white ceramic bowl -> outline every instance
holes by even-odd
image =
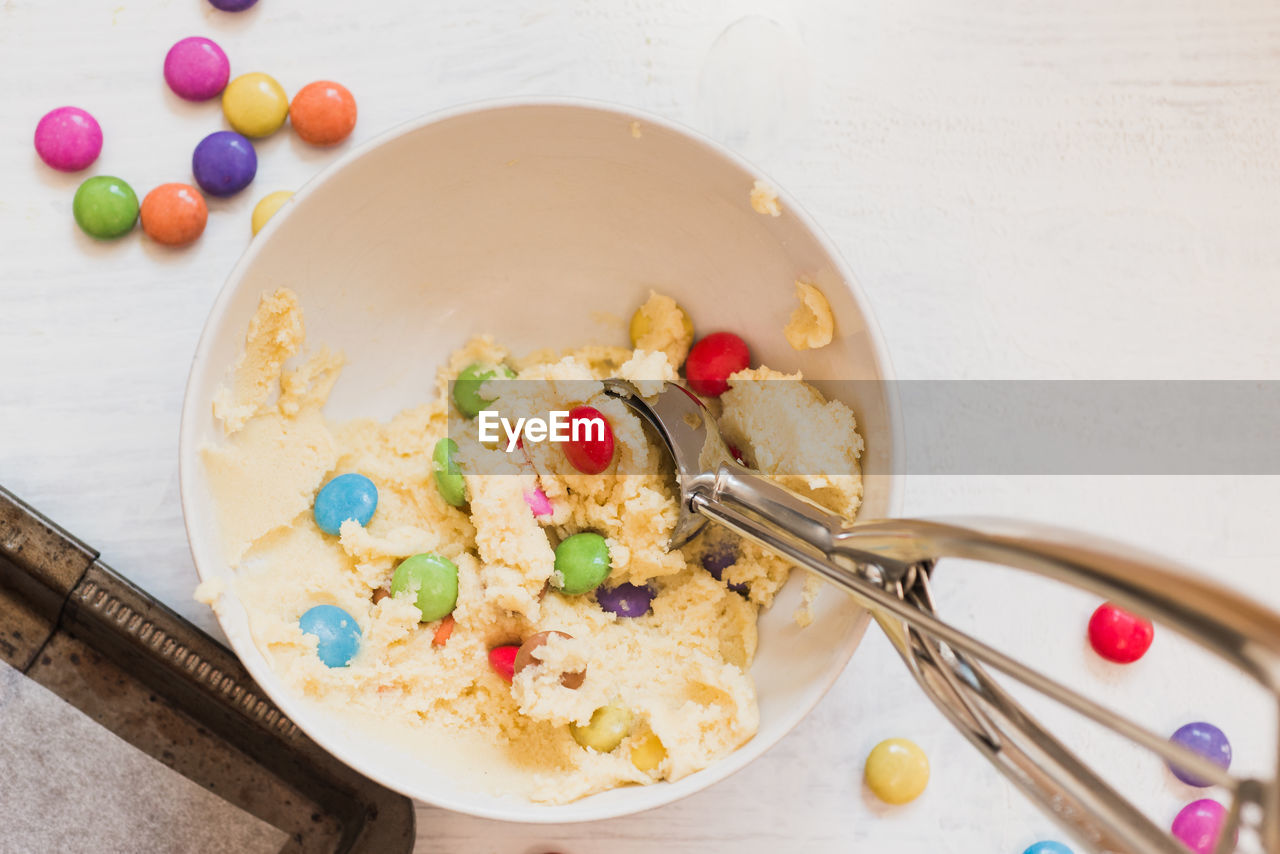
[[[758,172],[721,146],[658,118],[577,100],[485,103],[408,122],[344,157],[299,191],[252,243],[214,303],[194,359],[183,410],[180,450],[181,494],[192,554],[201,579],[228,577],[199,448],[220,441],[210,401],[242,347],[246,326],[262,292],[286,285],[300,294],[310,342],[344,350],[349,362],[325,410],[331,418],[387,417],[430,396],[435,371],[447,354],[474,334],[491,333],[518,352],[546,345],[626,344],[625,325],[601,317],[626,317],[653,287],[678,299],[701,330],[731,329],[746,337],[758,362],[824,379],[889,379],[887,358],[867,305],[833,247],[791,198],[781,193],[782,217],[754,213],[747,199]],[[220,622],[233,647],[260,686],[305,732],[346,763],[388,787],[444,808],[491,818],[536,822],[592,820],[638,812],[691,794],[735,772],[775,744],[816,704],[845,666],[867,624],[866,614],[834,589],[819,598],[816,622],[801,631],[792,621],[801,582],[798,572],[760,622],[760,648],[752,671],[758,685],[760,724],[758,735],[731,756],[678,782],[617,789],[562,806],[535,805],[454,788],[449,775],[338,722],[286,691],[253,641],[241,603],[227,595]],[[891,396],[865,383],[866,399],[851,400],[867,444],[864,519],[896,512],[894,407]],[[820,285],[836,315],[837,339],[827,348],[798,354],[787,345],[781,331],[795,304],[793,281],[800,275]]]

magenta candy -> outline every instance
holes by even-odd
[[[73,172],[84,169],[96,160],[102,149],[103,135],[98,122],[87,112],[77,107],[65,106],[50,111],[38,123],[34,137],[35,148],[41,159],[49,166],[60,171]]]
[[[167,52],[164,63],[164,76],[171,89],[181,98],[191,101],[203,101],[217,96],[226,86],[230,73],[230,63],[222,49],[210,39],[192,36],[179,41]]]
[[[538,517],[549,516],[553,515],[554,510],[552,505],[545,493],[540,487],[536,487],[523,493],[525,501],[534,515]]]
[[[1226,816],[1226,809],[1219,803],[1211,799],[1201,799],[1188,804],[1177,815],[1173,822],[1171,829],[1174,836],[1196,854],[1212,854]]]

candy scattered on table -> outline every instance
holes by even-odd
[[[312,607],[301,616],[299,623],[302,633],[317,636],[317,654],[323,663],[330,668],[346,667],[357,653],[362,633],[354,618],[340,607],[326,604]]]
[[[255,205],[251,218],[252,235],[256,236],[268,222],[283,206],[293,195],[292,191],[283,190],[270,193],[265,196]]]
[[[593,749],[601,753],[611,752],[629,735],[634,725],[634,715],[630,709],[612,702],[595,710],[587,725],[570,724],[570,731],[573,738],[580,746]]]
[[[303,141],[316,146],[329,146],[339,143],[348,137],[356,124],[357,108],[354,96],[343,86],[333,81],[316,81],[305,86],[295,94],[288,111],[294,130]]]
[[[255,5],[259,0],[209,0],[211,5],[220,10],[230,12],[238,12],[243,11]]]
[[[1097,654],[1111,662],[1125,664],[1135,662],[1147,652],[1153,640],[1153,626],[1149,621],[1126,611],[1111,603],[1104,603],[1095,610],[1088,624],[1088,635],[1090,644]]]
[[[650,587],[624,583],[611,588],[599,587],[596,591],[597,601],[602,609],[623,618],[636,618],[644,616],[649,613],[654,595]]]
[[[607,419],[596,409],[590,406],[578,406],[569,411],[570,440],[562,443],[565,456],[573,467],[584,474],[600,474],[607,469],[614,456],[614,438],[612,429]]]
[[[514,660],[513,671],[516,675],[529,666],[535,666],[541,663],[539,658],[534,658],[533,651],[544,645],[552,636],[556,636],[567,639],[572,639],[569,634],[559,631],[542,631],[530,636],[520,646]],[[573,690],[579,689],[585,680],[585,671],[563,672],[560,677],[560,682],[563,687]]]
[[[489,366],[479,363],[473,363],[462,370],[453,384],[453,398],[459,412],[468,418],[473,418],[480,412],[493,404],[495,400],[480,398],[480,389],[484,383],[496,377],[511,379],[516,375],[504,365]]]
[[[86,179],[76,191],[72,204],[74,219],[86,234],[98,239],[112,239],[122,236],[132,229],[139,215],[139,205],[136,195],[127,182],[113,176],[102,175]]]
[[[397,596],[403,593],[414,597],[414,602],[420,612],[420,622],[432,622],[450,615],[457,604],[458,588],[458,568],[450,559],[433,553],[424,553],[411,556],[399,564],[393,574],[391,586],[392,595]]]
[[[891,738],[876,745],[867,757],[864,771],[866,783],[875,796],[886,803],[897,805],[905,804],[917,798],[925,789],[929,780],[930,770],[927,757],[920,747],[907,739]]]
[[[1201,799],[1188,804],[1179,811],[1171,826],[1172,834],[1195,854],[1211,854],[1214,850],[1226,816],[1226,809],[1216,801],[1209,799]]]
[[[657,769],[666,758],[666,750],[659,737],[654,733],[650,732],[635,742],[630,753],[631,760],[638,770],[647,772]]]
[[[181,246],[191,243],[201,235],[206,225],[208,216],[207,204],[198,190],[190,185],[179,183],[168,183],[152,189],[143,200],[140,209],[141,224],[144,232],[156,242],[171,246]]]
[[[572,535],[561,542],[555,549],[553,572],[550,585],[566,595],[580,595],[595,589],[607,578],[610,570],[610,553],[604,537],[594,532],[583,532]]]
[[[434,479],[439,493],[446,503],[454,507],[462,507],[466,502],[465,481],[454,459],[459,450],[457,444],[451,438],[445,437],[437,441],[433,449],[432,464]]]
[[[285,90],[273,77],[261,72],[251,72],[237,77],[228,84],[222,94],[222,104],[224,115],[233,129],[248,137],[260,138],[271,135],[282,127],[289,111],[289,102]]]
[[[509,684],[513,681],[515,662],[519,649],[518,645],[506,645],[492,648],[487,655],[492,668],[503,680]]]
[[[1050,840],[1036,842],[1028,847],[1022,854],[1073,854],[1072,850],[1067,846],[1062,843]]]
[[[750,355],[746,343],[738,336],[729,332],[717,332],[706,336],[695,343],[689,352],[685,364],[686,377],[692,390],[704,396],[715,397],[724,393],[729,388],[728,379],[731,374],[750,367]]]
[[[1170,739],[1172,743],[1180,745],[1210,760],[1224,769],[1229,769],[1232,758],[1232,750],[1226,735],[1216,726],[1202,721],[1185,724],[1174,732]],[[1174,776],[1186,784],[1197,787],[1206,787],[1213,784],[1209,781],[1201,778],[1170,763],[1169,767]]]
[[[342,523],[351,518],[362,526],[367,525],[376,510],[378,499],[377,487],[370,479],[360,473],[348,473],[332,478],[318,493],[313,504],[313,516],[319,528],[327,534],[339,535]]]
[[[38,155],[45,164],[59,171],[73,172],[85,169],[96,160],[102,149],[103,135],[100,125],[88,111],[72,106],[64,106],[52,110],[43,116],[38,123],[34,135],[34,144]]]
[[[213,41],[203,37],[194,36],[180,40],[171,47],[164,60],[163,71],[165,79],[172,91],[180,97],[189,101],[203,101],[215,97],[226,87],[230,74],[230,62],[221,47]]]
[[[198,185],[210,195],[223,197],[235,194],[252,182],[257,170],[257,157],[252,143],[242,135],[229,131],[218,131],[207,136],[197,145],[192,157],[192,169]]]

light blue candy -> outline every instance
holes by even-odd
[[[1072,850],[1062,843],[1055,841],[1041,841],[1035,843],[1026,849],[1022,854],[1073,854]]]
[[[354,518],[362,527],[368,523],[376,510],[378,499],[377,487],[369,478],[357,473],[348,473],[331,479],[317,494],[314,504],[313,513],[316,524],[326,533],[338,536],[343,521]]]
[[[362,630],[350,614],[337,606],[325,604],[312,607],[301,616],[299,624],[303,632],[318,637],[317,653],[322,662],[330,668],[346,667],[358,651]]]

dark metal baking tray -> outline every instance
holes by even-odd
[[[301,732],[262,692],[228,649],[99,561],[98,553],[67,533],[0,486],[0,658],[117,735],[209,791],[289,834],[281,854],[394,854],[413,850],[416,821],[411,801],[367,779],[336,760]]]

